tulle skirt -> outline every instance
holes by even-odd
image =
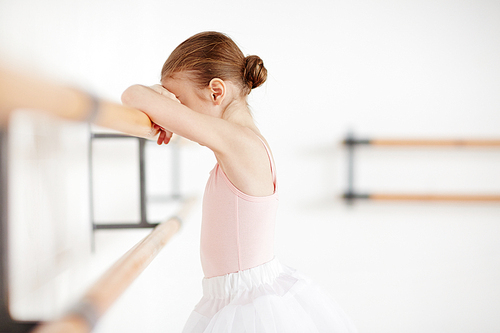
[[[271,261],[251,269],[216,277],[203,279],[203,297],[191,314],[184,328],[183,333],[221,333],[225,332],[252,333],[335,333],[356,332],[355,328],[348,317],[337,304],[322,292],[318,286],[295,270],[281,264],[276,258]]]

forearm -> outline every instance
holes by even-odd
[[[122,93],[121,98],[122,104],[140,110],[150,116],[152,116],[147,113],[151,113],[152,109],[157,109],[159,105],[162,109],[169,104],[165,104],[165,98],[157,99],[157,97],[162,94],[151,87],[146,86],[138,84],[136,84],[129,87]]]
[[[193,110],[179,101],[172,92],[157,86],[149,87],[138,85],[134,85],[125,90],[122,96],[122,102],[127,105],[145,112],[154,123],[162,128],[162,130],[170,133],[174,133],[189,140],[196,142],[211,149],[215,152],[219,152],[225,149],[228,144],[228,140],[233,134],[238,133],[238,126],[220,118],[216,117]]]
[[[158,125],[171,131],[175,129],[171,127],[173,124],[172,118],[177,118],[173,115],[178,115],[178,107],[182,104],[173,97],[171,93],[164,89],[164,94],[154,86],[150,87],[137,84],[126,89],[122,94],[121,99],[123,104],[131,108],[139,110],[149,117],[153,121]]]

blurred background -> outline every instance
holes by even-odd
[[[197,32],[211,30],[224,32],[234,39],[245,54],[259,54],[269,72],[267,83],[250,94],[249,101],[258,126],[271,145],[278,168],[280,199],[276,237],[276,253],[282,262],[296,268],[317,281],[351,317],[360,332],[500,332],[500,205],[491,203],[383,202],[364,201],[347,206],[341,197],[347,186],[347,152],[341,143],[349,131],[362,138],[500,138],[500,2],[491,0],[449,1],[444,0],[368,1],[222,1],[0,0],[0,58],[3,63],[70,85],[87,89],[102,97],[119,102],[122,91],[132,84],[158,84],[163,63],[176,45]],[[499,194],[500,190],[500,151],[489,148],[390,148],[364,147],[356,150],[355,188],[362,192],[372,192]],[[179,332],[201,294],[202,273],[199,258],[199,238],[201,201],[181,231],[109,311],[96,328],[96,332]],[[100,222],[138,219],[138,185],[136,141],[111,141],[97,145],[94,151],[95,217]],[[186,141],[180,151],[180,184],[182,193],[202,195],[209,172],[216,162],[210,150]],[[87,268],[87,275],[98,275],[106,266],[147,234],[148,230],[106,231],[80,237],[93,238],[95,263]],[[159,193],[168,181],[160,177],[169,168],[169,157],[156,159],[170,148],[151,145],[147,187]],[[83,159],[73,159],[71,163],[83,166]],[[149,208],[152,215],[161,215],[156,208]],[[17,316],[25,315],[21,306]]]

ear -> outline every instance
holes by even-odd
[[[226,91],[226,85],[223,80],[222,80],[218,78],[215,78],[211,80],[209,84],[209,88],[211,93],[211,98],[214,104],[217,105],[221,105],[225,97]]]

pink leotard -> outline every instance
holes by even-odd
[[[278,203],[275,169],[268,147],[263,142],[269,158],[273,177],[274,191],[272,195],[260,197],[252,196],[243,193],[232,184],[218,164],[214,168],[210,173],[204,194],[201,236],[201,262],[205,277],[214,277],[249,269],[270,261],[274,258],[274,231],[276,214]]]

